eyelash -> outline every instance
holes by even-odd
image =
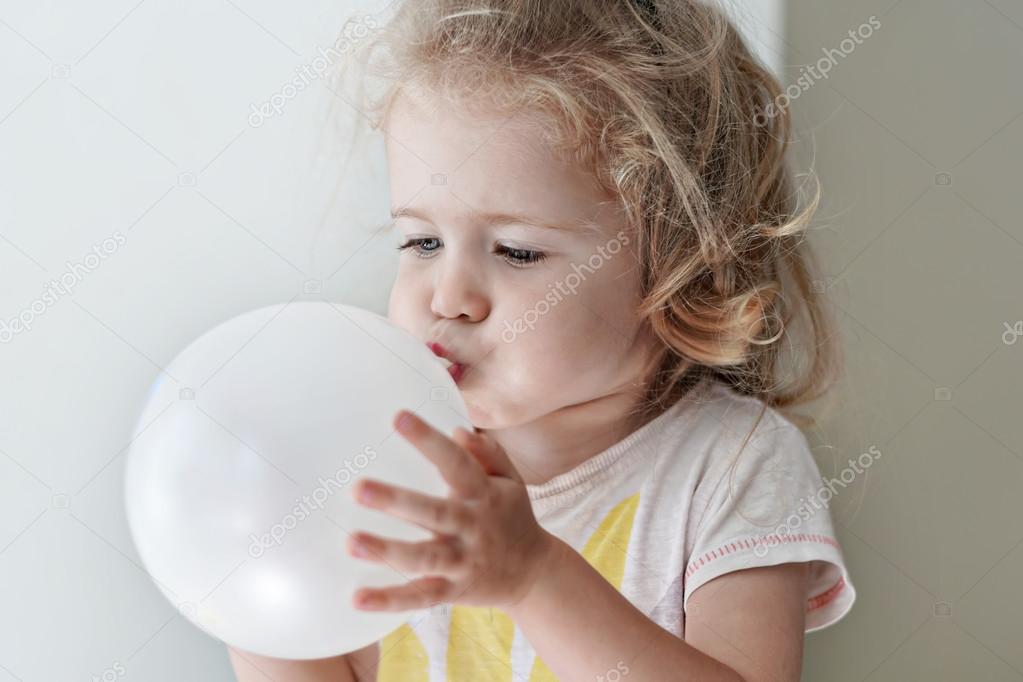
[[[494,252],[503,255],[506,261],[514,267],[523,268],[544,261],[548,256],[544,253],[539,251],[524,249],[513,249],[500,244]],[[395,248],[401,251],[414,247],[412,253],[420,258],[431,258],[418,249],[425,242],[441,241],[436,238],[412,238]],[[509,258],[511,253],[528,254],[523,258]],[[437,249],[427,250],[427,253],[434,253]]]

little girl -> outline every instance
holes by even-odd
[[[804,633],[830,626],[849,611],[856,596],[834,533],[822,481],[806,439],[782,409],[821,394],[835,376],[835,334],[812,288],[804,233],[817,202],[799,210],[785,159],[790,124],[779,87],[720,11],[696,0],[408,0],[374,39],[370,55],[382,47],[389,90],[368,109],[385,137],[394,227],[399,234],[400,264],[388,316],[447,360],[476,428],[447,436],[409,412],[396,415],[395,428],[438,467],[452,491],[443,500],[364,478],[353,492],[362,503],[432,531],[433,539],[415,544],[356,532],[346,550],[369,561],[383,561],[408,577],[406,584],[359,591],[352,597],[357,608],[414,612],[407,623],[358,653],[317,661],[278,661],[231,650],[239,679],[400,681],[605,680],[795,681],[800,678]]]

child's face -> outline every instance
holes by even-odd
[[[482,117],[431,110],[403,93],[395,103],[385,124],[392,210],[408,212],[395,220],[396,237],[402,245],[412,238],[425,240],[401,252],[398,274],[389,301],[389,320],[426,342],[437,341],[468,368],[459,384],[475,427],[497,430],[530,422],[560,409],[624,393],[633,394],[653,338],[641,330],[635,311],[639,301],[639,267],[619,208],[586,173],[559,159],[541,143],[536,119],[523,111],[513,117]],[[473,213],[522,215],[566,230],[531,226],[519,220],[494,222]],[[530,264],[528,252],[541,252],[546,258]],[[595,230],[585,230],[579,223],[590,222]]]

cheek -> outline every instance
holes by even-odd
[[[388,302],[388,318],[395,324],[406,329],[410,327],[416,318],[422,314],[423,306],[429,311],[429,299],[425,298],[427,289],[418,285],[414,276],[403,266],[398,272],[391,290]]]
[[[637,314],[639,295],[635,272],[627,268],[628,262],[606,262],[603,269],[592,273],[575,287],[556,297],[549,296],[544,303],[547,287],[506,300],[502,310],[525,332],[515,336],[505,354],[517,366],[528,364],[534,371],[560,373],[561,368],[585,368],[591,371],[607,361],[618,361],[630,349],[638,324]]]
[[[565,299],[547,314],[537,320],[532,330],[528,330],[503,347],[501,364],[510,384],[525,392],[556,386],[561,391],[570,387],[578,387],[607,372],[614,372],[629,344],[627,328],[619,331],[575,300]]]

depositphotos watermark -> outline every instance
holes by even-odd
[[[844,489],[881,457],[882,453],[876,445],[873,445],[855,459],[847,459],[849,466],[842,469],[837,478],[821,478],[824,485],[808,498],[801,498],[798,508],[773,530],[772,534],[763,535],[754,540],[755,545],[754,552],[758,557],[764,557],[768,552],[770,547],[784,542],[783,537],[794,533],[803,523],[813,517],[822,507],[827,508],[830,501],[836,494],[835,486],[840,485]]]
[[[282,86],[279,92],[275,93],[267,100],[259,104],[250,103],[251,112],[248,118],[249,125],[254,128],[259,128],[267,119],[283,113],[284,107],[302,91],[309,87],[315,80],[319,79],[373,30],[379,26],[372,15],[366,15],[359,20],[353,20],[345,25],[339,38],[328,48],[317,47],[318,56],[308,63],[294,69],[298,75]]]
[[[1017,342],[1019,338],[1023,337],[1023,320],[1020,320],[1011,325],[1009,322],[1002,322],[1005,329],[1002,335],[1002,340],[1005,345],[1013,345]]]
[[[92,673],[91,678],[92,682],[113,682],[127,674],[126,667],[119,661],[115,660],[112,665],[105,669],[98,675]]]
[[[505,328],[500,338],[506,343],[512,343],[518,335],[535,328],[537,320],[548,313],[566,297],[570,295],[575,295],[578,288],[587,276],[581,273],[591,274],[599,269],[625,246],[629,243],[629,237],[620,230],[614,239],[603,245],[597,247],[597,252],[591,255],[585,264],[572,263],[572,272],[563,279],[549,285],[547,294],[521,316],[513,321],[504,320]]]
[[[32,301],[11,320],[0,319],[0,343],[9,343],[17,334],[31,330],[35,320],[59,301],[60,297],[72,294],[75,286],[84,279],[85,275],[97,269],[103,261],[127,242],[127,237],[119,231],[115,231],[112,236],[103,240],[100,245],[92,245],[92,253],[85,255],[80,262],[67,261],[65,265],[66,271],[57,279],[51,279],[45,286],[42,296]]]
[[[259,559],[270,547],[281,545],[287,533],[312,515],[312,510],[320,510],[331,496],[352,481],[354,474],[368,466],[370,462],[376,458],[377,453],[370,445],[351,460],[344,460],[344,466],[338,469],[331,478],[324,479],[321,475],[318,479],[318,485],[310,493],[294,500],[298,503],[279,522],[274,524],[263,535],[250,534],[251,542],[248,549],[249,556]]]
[[[615,667],[609,669],[604,673],[596,676],[596,682],[617,682],[629,674],[630,670],[628,666],[622,661],[618,661]]]
[[[790,102],[798,98],[818,81],[829,78],[830,71],[838,64],[838,57],[844,58],[853,52],[855,48],[871,37],[875,31],[881,28],[881,22],[875,15],[871,15],[868,20],[857,28],[848,31],[848,37],[841,41],[838,49],[830,48],[822,48],[824,55],[816,63],[802,67],[800,75],[795,82],[786,87],[785,91],[766,106],[763,111],[756,111],[754,118],[757,125],[764,126],[781,111],[787,109]]]

